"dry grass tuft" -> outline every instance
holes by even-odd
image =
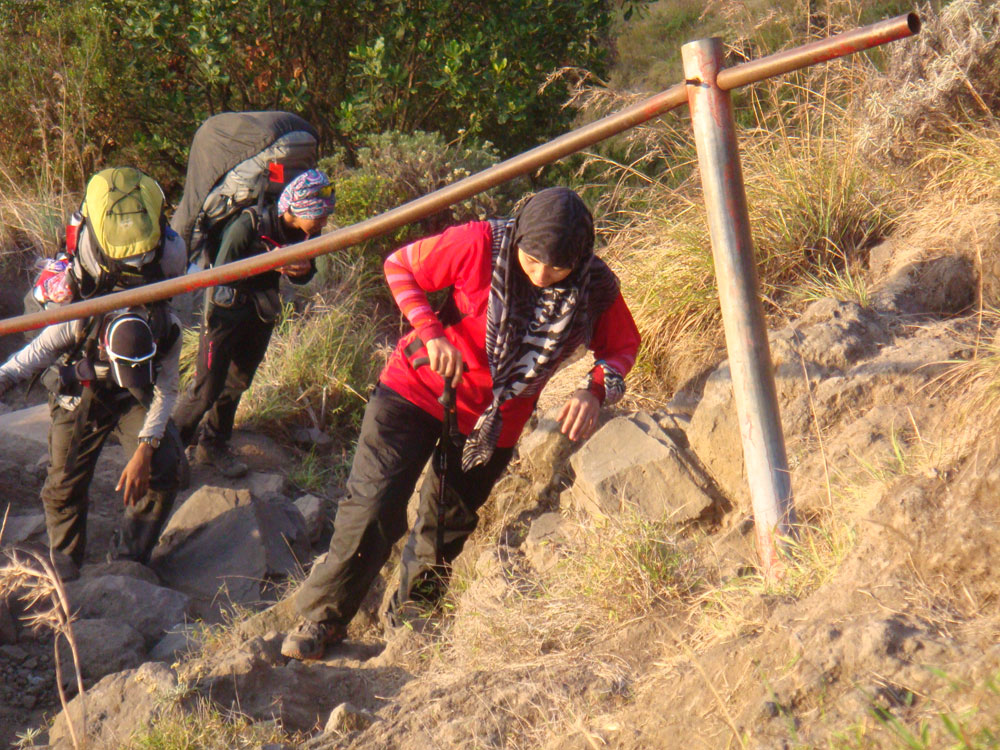
[[[923,25],[919,35],[888,50],[888,62],[883,75],[871,78],[870,91],[864,102],[865,114],[855,135],[862,151],[868,157],[884,158],[903,165],[911,162],[925,140],[947,134],[955,122],[969,121],[996,125],[995,110],[1000,97],[1000,10],[995,3],[981,0],[954,0],[936,12],[927,2],[919,9]]]
[[[76,196],[69,194],[59,194],[43,185],[36,189],[29,189],[0,167],[0,252],[0,273],[26,269],[35,258],[50,257],[55,254],[63,237],[65,219],[75,206]]]
[[[699,584],[699,577],[680,550],[679,542],[669,534],[669,526],[635,518],[610,520],[604,528],[576,524],[573,544],[554,569],[543,573],[531,570],[518,557],[507,558],[498,566],[477,564],[473,570],[457,569],[450,595],[456,615],[443,635],[447,645],[443,657],[450,663],[460,663],[486,669],[514,662],[531,662],[555,651],[573,658],[585,654],[595,658],[608,658],[610,643],[626,624],[655,612],[666,613],[686,601]]]
[[[290,737],[274,722],[260,722],[234,712],[223,711],[206,699],[198,697],[193,708],[184,710],[169,710],[159,717],[152,726],[134,735],[125,746],[126,750],[180,750],[184,748],[197,748],[201,750],[251,750],[270,746],[287,747]]]
[[[85,693],[79,659],[79,653],[72,627],[73,616],[65,588],[53,560],[32,549],[20,549],[15,547],[3,549],[8,562],[0,568],[0,599],[17,596],[23,600],[30,614],[26,621],[36,631],[46,629],[52,631],[55,636],[53,644],[56,683],[61,704],[65,712],[69,702],[63,685],[62,664],[59,645],[60,636],[67,641],[72,656],[81,708],[81,725],[78,729],[70,718],[68,724],[73,744],[77,750],[85,746],[87,737]],[[0,541],[8,518],[6,512],[0,527]]]
[[[381,332],[388,327],[386,314],[371,300],[373,285],[363,258],[345,270],[339,284],[315,295],[299,313],[287,305],[275,330],[266,357],[241,403],[239,418],[246,425],[287,430],[294,424],[305,424],[321,430],[357,429],[366,400],[365,393],[385,362],[380,354]]]

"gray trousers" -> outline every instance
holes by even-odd
[[[66,554],[78,565],[82,565],[86,543],[86,522],[89,503],[88,492],[100,453],[108,437],[115,432],[129,459],[138,447],[138,434],[146,418],[146,410],[131,394],[101,389],[92,401],[74,462],[69,466],[67,462],[77,414],[61,407],[50,397],[51,422],[48,439],[50,463],[46,480],[41,492],[50,547]],[[146,563],[172,506],[177,490],[180,447],[176,429],[171,427],[152,457],[150,489],[134,506],[125,506],[125,515],[120,529],[119,556]]]
[[[370,586],[389,557],[393,546],[405,533],[407,503],[441,433],[441,422],[379,383],[366,409],[358,444],[347,485],[347,494],[338,507],[328,556],[315,564],[296,596],[295,605],[302,616],[308,620],[345,625],[354,617]],[[436,566],[439,479],[430,471],[421,487],[418,518],[403,551],[399,585],[393,601],[398,604],[410,598],[414,585],[429,573],[438,581],[446,580],[451,564],[478,523],[478,512],[513,455],[513,448],[498,448],[489,462],[464,473],[461,469],[461,446],[449,445],[442,555],[445,569]]]

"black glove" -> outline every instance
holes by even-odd
[[[15,385],[14,381],[8,379],[4,377],[0,376],[0,398],[9,391]]]

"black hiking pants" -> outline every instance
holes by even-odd
[[[144,423],[147,411],[131,394],[99,389],[91,402],[74,461],[68,463],[77,414],[62,407],[50,396],[51,423],[48,438],[50,463],[46,480],[41,491],[50,547],[66,554],[79,566],[83,563],[86,541],[86,525],[89,503],[88,492],[101,451],[108,437],[115,432],[128,460],[138,447],[138,435]],[[171,425],[152,457],[150,485],[145,495],[134,505],[125,507],[125,515],[120,528],[116,556],[146,563],[172,507],[178,484],[178,468],[181,449],[175,427]]]
[[[275,323],[261,320],[252,302],[247,299],[228,308],[213,304],[202,329],[197,358],[195,378],[182,393],[173,412],[173,418],[180,432],[182,442],[186,446],[194,442],[201,425],[201,439],[219,444],[228,442],[232,435],[234,420],[241,396],[249,387],[256,371],[265,355]]]
[[[407,503],[441,433],[441,422],[380,383],[367,406],[347,486],[347,494],[338,507],[327,558],[318,561],[297,593],[295,603],[300,614],[308,620],[345,625],[354,617],[371,585],[407,528]],[[453,561],[478,523],[478,512],[511,459],[513,448],[497,448],[490,461],[467,472],[461,470],[461,447],[449,444],[443,555],[445,570],[436,569],[438,501],[438,478],[430,471],[421,486],[418,517],[402,553],[399,585],[393,599],[396,607],[410,598],[414,585],[429,573],[444,581]]]

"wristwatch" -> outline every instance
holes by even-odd
[[[148,436],[138,438],[138,442],[147,444],[155,451],[159,446],[162,440],[159,438]]]

